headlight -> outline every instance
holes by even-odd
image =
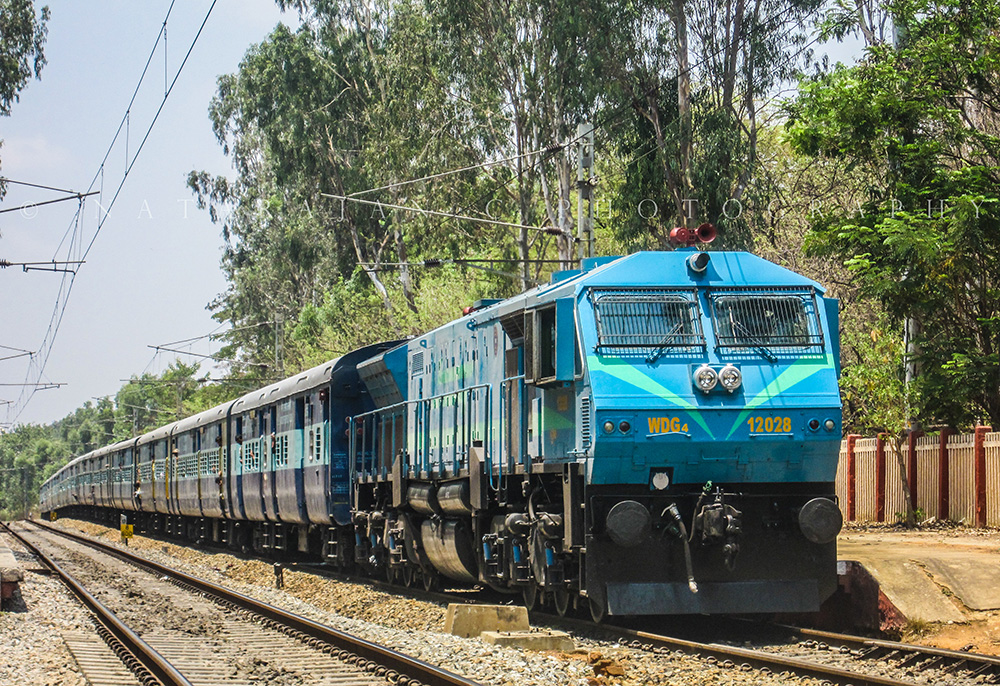
[[[742,376],[739,369],[731,364],[727,364],[719,374],[719,380],[722,386],[729,392],[733,392],[739,388],[742,382]]]
[[[695,384],[700,391],[707,393],[717,385],[719,378],[715,370],[706,365],[697,369],[694,375]]]
[[[670,485],[670,476],[668,472],[664,470],[655,470],[651,472],[650,485],[651,489],[656,490],[666,490]]]

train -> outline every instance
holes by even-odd
[[[336,567],[431,589],[445,582],[478,585],[518,596],[529,609],[544,603],[560,614],[588,611],[594,620],[645,615],[796,613],[815,611],[837,588],[836,538],[843,524],[834,488],[841,433],[838,303],[818,283],[748,252],[706,250],[690,232],[677,249],[581,260],[580,269],[555,272],[550,281],[509,299],[477,301],[453,321],[422,335],[370,345],[209,410],[77,457],[44,482],[39,495],[43,516],[76,516],[111,522],[129,521],[137,530],[273,556],[306,556]]]

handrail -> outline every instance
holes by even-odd
[[[365,456],[367,449],[367,421],[372,418],[378,420],[391,414],[392,421],[395,422],[398,410],[402,409],[405,413],[403,417],[405,422],[410,407],[418,408],[419,420],[426,420],[432,403],[454,397],[467,397],[477,391],[486,390],[484,405],[487,409],[484,419],[486,435],[484,439],[484,459],[488,472],[492,474],[492,452],[487,446],[492,443],[493,428],[491,407],[492,403],[492,383],[481,383],[428,397],[402,401],[397,403],[365,412],[348,418],[349,448],[348,446],[350,480],[354,482],[358,469],[358,457],[360,453],[362,463],[361,470],[366,471]],[[439,412],[438,436],[443,436],[443,414]],[[374,453],[378,439],[373,430],[371,449]],[[358,433],[357,428],[360,423],[361,429],[361,452],[358,451]],[[426,459],[429,453],[429,446],[423,446],[422,452]],[[457,457],[457,433],[454,447]],[[458,432],[458,421],[452,429]],[[422,465],[429,470],[429,462]],[[424,431],[426,436],[430,437],[430,431]],[[469,412],[464,412],[466,421]],[[439,451],[444,445],[438,445]]]

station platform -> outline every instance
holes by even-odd
[[[886,629],[886,624],[898,626],[914,622],[946,624],[966,622],[970,613],[1000,610],[1000,533],[969,530],[911,531],[884,528],[872,530],[844,530],[838,540],[838,557],[840,561],[841,588],[850,599],[856,614],[870,614],[873,592],[878,596],[879,629]],[[872,623],[871,618],[861,623]]]
[[[23,573],[14,555],[8,547],[0,545],[0,599],[6,600],[12,597],[23,577]]]

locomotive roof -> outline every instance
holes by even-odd
[[[814,287],[820,295],[826,291],[820,284],[797,273],[748,252],[706,251],[711,259],[705,272],[695,275],[687,268],[686,260],[699,250],[682,248],[671,251],[645,251],[622,257],[589,258],[584,260],[584,269],[554,273],[551,283],[539,285],[520,294],[473,312],[457,320],[444,325],[440,329],[451,327],[458,321],[492,321],[557,298],[578,295],[582,290],[591,288],[708,287],[712,286],[765,287],[799,286]]]

